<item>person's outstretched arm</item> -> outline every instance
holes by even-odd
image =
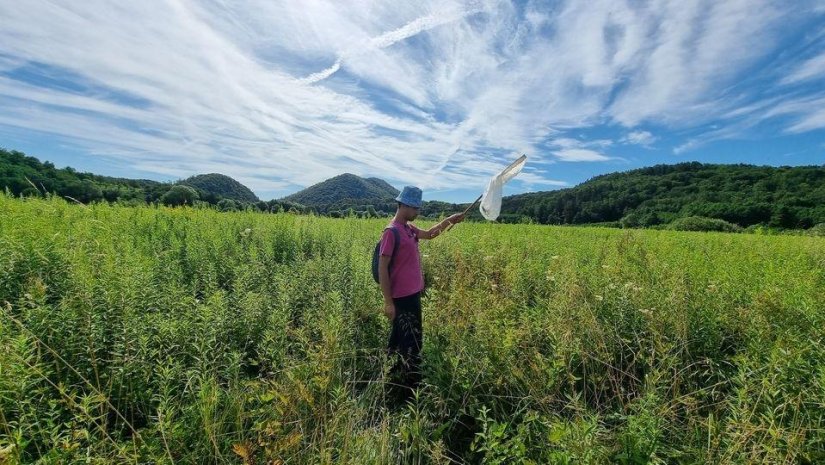
[[[436,237],[451,226],[464,220],[465,216],[463,213],[458,213],[450,216],[437,224],[428,230],[420,230],[418,236],[421,239],[432,239]]]

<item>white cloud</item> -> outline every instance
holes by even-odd
[[[673,149],[673,153],[677,155],[687,152],[699,147],[702,143],[698,140],[692,139],[684,143],[677,146]]]
[[[645,121],[667,128],[694,128],[718,119],[728,130],[722,136],[772,115],[790,117],[789,132],[821,128],[823,116],[806,94],[766,99],[737,88],[737,79],[754,71],[749,67],[775,50],[783,29],[794,27],[794,9],[777,0],[732,0],[723,2],[663,0],[645,3],[628,0],[567,1],[551,7],[534,0],[520,7],[506,0],[452,0],[335,2],[331,0],[226,2],[218,0],[114,3],[101,0],[56,4],[43,0],[0,3],[0,125],[31,129],[75,141],[91,153],[160,174],[182,177],[208,170],[230,174],[259,191],[309,185],[345,171],[385,178],[397,184],[414,182],[428,189],[481,184],[507,162],[509,154],[550,155],[550,160],[602,162],[615,159],[602,153],[615,142],[601,136],[586,141],[569,136],[579,129],[621,124],[629,131],[618,143],[648,146],[658,140],[650,132],[630,129]],[[817,57],[805,63],[795,63],[782,79],[795,83],[814,79],[821,68]],[[562,183],[539,171],[523,173],[534,184]],[[32,78],[39,73],[73,82]]]
[[[551,153],[556,160],[572,162],[583,162],[606,161],[615,159],[603,154],[598,150],[604,149],[613,145],[613,141],[607,139],[583,140],[567,137],[560,137],[551,140],[548,144],[551,148]]]
[[[793,123],[787,128],[787,132],[792,133],[798,133],[818,129],[825,128],[825,96],[815,98],[804,98],[787,101],[780,104],[775,107],[765,115],[765,118],[782,115],[794,115]]]
[[[609,160],[611,158],[592,150],[586,149],[564,149],[562,150],[554,151],[553,154],[559,159],[563,161],[574,162],[582,162],[605,161]]]
[[[610,108],[611,116],[625,125],[635,125],[642,121],[666,122],[670,124],[689,124],[712,116],[726,105],[722,102],[714,102],[740,72],[775,46],[776,34],[774,27],[783,15],[772,2],[765,0],[732,0],[723,2],[662,2],[659,9],[645,9],[640,14],[648,19],[643,21],[646,47],[645,58],[626,71],[630,77],[627,88],[620,93]],[[710,102],[714,104],[709,108],[705,105]]]
[[[798,133],[818,129],[825,128],[825,95],[814,96],[791,99],[778,103],[760,117],[764,119],[772,118],[780,116],[790,116],[791,122],[786,131],[790,133]]]
[[[525,185],[533,187],[533,186],[566,187],[570,186],[570,184],[564,181],[546,178],[546,175],[529,172],[523,172],[518,175],[518,180]]]
[[[628,133],[621,141],[626,144],[638,145],[648,147],[654,143],[657,139],[653,134],[647,131],[643,131],[633,131]]]
[[[800,65],[787,76],[781,80],[781,84],[790,84],[813,79],[825,79],[825,53],[810,59]]]
[[[787,132],[792,133],[799,133],[818,129],[825,128],[825,108],[820,107],[818,110],[815,110],[805,116],[787,129]]]
[[[300,80],[303,83],[311,84],[330,77],[340,69],[343,62],[351,60],[359,56],[382,49],[436,27],[448,24],[469,15],[482,12],[478,9],[464,9],[458,8],[454,5],[448,5],[445,9],[414,20],[399,28],[369,39],[357,44],[351,49],[343,52],[332,66]]]

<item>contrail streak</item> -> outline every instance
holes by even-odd
[[[353,50],[342,53],[333,65],[328,68],[301,79],[298,81],[307,84],[313,84],[329,77],[336,73],[341,67],[342,63],[347,59],[373,50],[382,49],[423,32],[458,20],[481,11],[480,7],[467,10],[460,11],[442,12],[421,17],[399,28],[368,40],[366,44]]]
[[[316,73],[314,73],[300,80],[302,82],[308,84],[312,84],[316,82],[320,81],[329,77],[340,69],[341,61],[340,57],[332,66],[326,69]]]

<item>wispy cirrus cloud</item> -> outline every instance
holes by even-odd
[[[436,27],[448,24],[472,14],[482,12],[483,10],[471,7],[461,8],[456,5],[448,5],[444,9],[416,19],[397,29],[387,32],[356,45],[352,49],[346,50],[339,56],[334,64],[325,70],[320,71],[300,80],[303,83],[311,84],[330,77],[340,69],[344,61],[348,61],[360,55],[364,55],[376,50],[382,49]]]
[[[820,1],[802,1],[792,6],[778,0],[676,1],[649,2],[598,0],[587,3],[502,0],[340,3],[329,0],[224,2],[216,0],[152,1],[120,4],[96,0],[60,4],[34,0],[0,3],[0,125],[73,141],[91,154],[148,172],[181,177],[209,170],[230,174],[259,192],[294,190],[346,171],[434,189],[482,183],[517,153],[527,153],[536,167],[520,176],[525,185],[561,186],[569,182],[559,177],[564,163],[613,164],[622,145],[657,146],[682,129],[700,133],[681,143],[680,154],[715,138],[739,137],[766,120],[781,120],[781,132],[795,134],[825,128],[822,110],[825,40],[815,32],[801,36],[796,30],[825,15]],[[780,51],[801,42],[799,56]],[[584,129],[594,137],[573,136]],[[719,128],[702,130],[711,122]]]
[[[614,144],[613,141],[605,139],[597,139],[583,140],[563,137],[554,139],[547,144],[552,154],[557,160],[567,162],[595,162],[611,160],[611,157],[600,153]]]
[[[781,84],[789,84],[816,79],[822,80],[825,79],[825,53],[814,57],[802,63],[788,75],[781,80]]]
[[[564,149],[553,152],[560,161],[583,162],[606,161],[610,159],[609,157],[595,151],[587,149]]]
[[[622,143],[634,145],[639,145],[644,147],[648,147],[654,143],[657,139],[653,134],[648,131],[640,130],[638,131],[632,131],[622,138],[621,141]]]
[[[792,99],[779,103],[767,112],[763,117],[767,118],[784,115],[792,115],[791,124],[785,130],[790,133],[798,133],[820,128],[825,127],[825,93],[821,96],[817,97],[809,97]]]

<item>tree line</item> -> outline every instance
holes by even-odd
[[[573,188],[504,197],[499,221],[504,223],[529,222],[544,224],[596,224],[619,227],[666,227],[691,228],[706,227],[721,228],[720,223],[709,222],[703,219],[721,220],[740,228],[760,226],[783,229],[807,229],[825,222],[825,166],[775,167],[766,166],[706,164],[692,162],[672,165],[660,165],[624,172],[597,176]],[[290,211],[296,213],[314,213],[334,217],[387,217],[394,213],[396,206],[391,186],[376,178],[360,179],[353,175],[342,175],[313,187],[311,199],[323,194],[330,202],[306,205],[287,199],[263,201],[256,198],[245,186],[223,175],[201,175],[176,183],[110,177],[80,172],[70,167],[58,169],[51,162],[42,162],[21,152],[0,149],[0,188],[21,196],[52,194],[86,203],[101,201],[131,204],[207,205],[222,211],[253,209],[264,212]],[[464,210],[462,205],[429,200],[421,208],[420,217],[431,218]],[[352,198],[332,197],[331,185],[351,191]],[[364,198],[365,192],[381,198]],[[474,210],[469,218],[481,219]]]
[[[624,172],[598,176],[576,187],[557,191],[522,194],[504,198],[502,210],[512,219],[525,218],[544,224],[585,224],[602,223],[625,227],[650,227],[668,224],[679,218],[696,217],[719,219],[743,227],[758,225],[787,229],[809,228],[825,221],[825,166],[776,167],[745,165],[726,165],[691,162],[672,165],[661,165]]]
[[[119,178],[80,172],[70,167],[58,168],[51,162],[42,162],[19,151],[0,149],[0,188],[16,196],[31,196],[54,195],[84,203],[100,202],[121,203],[129,205],[148,204],[210,206],[222,211],[234,211],[251,209],[264,212],[290,211],[296,213],[310,213],[312,209],[297,203],[278,200],[261,201],[239,200],[215,191],[176,183],[159,182],[150,180]],[[216,179],[218,175],[200,175],[194,184],[208,186],[226,186],[227,182]],[[234,196],[240,190],[234,189],[226,193]]]

